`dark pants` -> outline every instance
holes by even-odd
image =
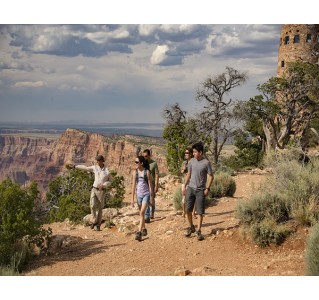
[[[190,187],[188,187],[186,192],[186,196],[185,203],[186,212],[192,212],[195,206],[197,214],[199,215],[203,215],[205,212],[205,199],[204,190],[196,190]]]

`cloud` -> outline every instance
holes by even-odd
[[[218,32],[216,28],[210,37],[210,48],[208,49],[213,56],[220,57],[224,57],[226,56],[243,58],[248,57],[264,57],[266,52],[267,55],[277,55],[278,51],[279,41],[278,33],[280,29],[280,25],[270,25],[266,26],[262,25],[240,25],[234,26],[223,26]]]
[[[174,25],[165,24],[161,25],[8,25],[3,27],[11,38],[10,45],[19,48],[27,53],[40,54],[40,53],[68,57],[74,57],[80,55],[88,57],[99,57],[107,55],[112,52],[132,54],[132,46],[144,42],[150,45],[169,45],[171,50],[162,64],[167,66],[171,65],[182,64],[185,57],[194,53],[198,53],[206,48],[206,41],[208,36],[211,31],[211,25]]]
[[[169,66],[174,65],[178,65],[182,63],[183,57],[182,55],[179,55],[179,51],[174,50],[170,50],[168,46],[166,45],[158,45],[152,54],[151,58],[150,59],[150,63],[153,65]]]
[[[76,67],[76,70],[80,72],[84,70],[85,70],[85,66],[84,65],[80,65]]]
[[[15,61],[6,62],[2,61],[0,61],[0,71],[3,70],[7,69],[8,70],[16,70],[30,72],[34,70],[34,69],[30,64],[22,63],[19,62],[15,60]]]
[[[79,86],[67,84],[64,83],[60,85],[57,88],[58,90],[63,92],[66,91],[76,91],[74,92],[81,91],[87,91],[87,88],[83,87],[84,86]]]
[[[0,56],[1,103],[0,120],[15,120],[26,119],[25,109],[32,111],[30,118],[39,116],[32,112],[42,110],[40,115],[48,120],[62,119],[62,112],[68,111],[64,118],[83,118],[94,121],[140,121],[141,115],[144,121],[161,121],[161,110],[166,104],[179,102],[185,111],[194,107],[194,90],[207,76],[219,74],[224,71],[227,65],[242,71],[248,71],[249,81],[241,90],[236,91],[238,97],[246,98],[255,95],[256,85],[275,75],[280,29],[280,25],[221,25],[197,24],[122,25],[113,24],[109,25],[1,25]]]
[[[8,25],[3,27],[11,38],[10,46],[20,47],[24,51],[32,53],[43,53],[61,56],[71,57],[80,55],[92,57],[99,57],[105,55],[113,51],[123,53],[131,53],[131,49],[129,48],[129,44],[134,44],[132,37],[133,30],[131,32],[126,29],[117,25]]]
[[[21,88],[27,88],[29,87],[34,88],[38,88],[47,87],[48,86],[46,82],[42,81],[30,82],[31,81],[26,81],[24,82],[17,82],[13,85],[16,87]]]

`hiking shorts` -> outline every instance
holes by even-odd
[[[143,206],[141,205],[145,204],[149,205],[150,201],[150,194],[145,194],[147,195],[143,195],[141,196],[137,195],[137,203],[139,206]]]
[[[205,199],[204,190],[196,190],[190,187],[188,187],[186,192],[186,196],[185,203],[186,201],[185,208],[186,212],[192,212],[195,205],[196,213],[199,215],[203,215],[205,212]]]

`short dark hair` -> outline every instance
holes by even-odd
[[[192,149],[196,149],[199,153],[200,152],[204,153],[204,147],[202,143],[203,142],[197,142],[199,143],[195,143],[192,147]]]
[[[148,155],[149,157],[151,153],[149,149],[146,149],[142,152]]]
[[[103,156],[104,155],[97,155],[96,158],[97,161],[103,161],[104,163],[105,160]]]

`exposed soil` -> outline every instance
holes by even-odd
[[[141,242],[135,240],[135,233],[127,234],[120,232],[117,227],[103,228],[100,232],[91,230],[90,227],[80,225],[74,226],[67,223],[57,223],[49,225],[53,230],[53,235],[73,236],[75,242],[49,255],[40,255],[30,264],[24,275],[31,276],[65,275],[72,276],[76,275],[95,276],[110,275],[114,276],[123,275],[127,276],[156,275],[216,275],[221,276],[244,275],[269,275],[273,276],[290,275],[296,275],[300,276],[305,274],[305,264],[304,260],[305,242],[308,233],[306,229],[300,228],[281,245],[264,248],[260,248],[242,237],[238,221],[233,214],[237,201],[248,198],[254,191],[253,187],[257,185],[265,179],[266,175],[246,174],[235,175],[237,189],[234,198],[222,198],[206,209],[202,230],[205,240],[199,242],[194,234],[189,238],[184,237],[184,232],[188,225],[186,219],[175,212],[172,204],[158,197],[155,219],[147,224],[148,234]],[[138,221],[138,214],[137,210],[132,209],[131,213]]]

